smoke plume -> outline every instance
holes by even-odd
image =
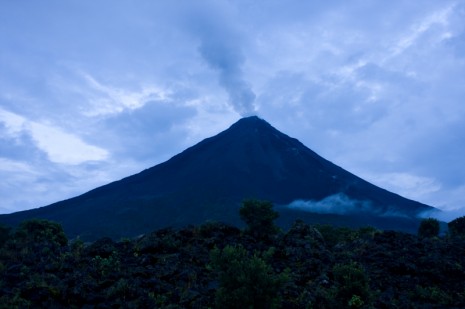
[[[237,112],[243,116],[248,116],[254,112],[254,105],[255,95],[250,86],[245,80],[243,76],[242,68],[245,58],[239,46],[234,46],[226,37],[224,41],[217,38],[204,39],[199,49],[200,53],[205,61],[214,69],[219,73],[219,84],[227,91],[229,98],[229,102]]]
[[[254,102],[256,97],[250,85],[244,77],[243,68],[246,58],[243,51],[244,43],[244,39],[236,24],[237,17],[234,16],[234,10],[227,2],[217,1],[206,1],[199,4],[189,6],[189,13],[187,18],[189,31],[200,40],[200,44],[198,48],[199,53],[208,66],[217,72],[219,85],[227,92],[229,104],[242,116],[248,116],[254,113],[255,109]]]

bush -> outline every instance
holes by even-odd
[[[41,219],[33,219],[25,221],[21,223],[14,236],[15,239],[24,243],[33,243],[37,244],[42,243],[49,243],[60,247],[67,246],[68,240],[65,234],[61,225],[55,222],[50,221]]]
[[[220,282],[220,286],[216,293],[216,307],[221,308],[278,308],[281,300],[278,293],[288,279],[287,274],[275,274],[270,265],[256,253],[251,256],[240,244],[239,246],[227,246],[222,250],[217,249],[212,250],[210,267],[217,273]]]
[[[10,237],[10,234],[11,228],[10,228],[6,226],[0,225],[0,249]]]
[[[457,218],[452,221],[448,223],[448,227],[450,235],[453,236],[465,236],[465,216],[463,216],[458,218]]]
[[[440,225],[438,220],[433,218],[426,218],[428,219],[423,219],[420,224],[418,231],[418,235],[419,237],[424,238],[437,237],[439,234],[440,229]]]
[[[279,216],[277,212],[272,209],[273,207],[272,203],[267,201],[249,200],[245,200],[243,204],[240,209],[240,216],[243,221],[248,225],[247,230],[248,233],[257,238],[267,238],[277,233],[280,229],[272,222]]]
[[[354,262],[346,264],[336,264],[333,268],[333,273],[334,279],[337,284],[336,298],[340,303],[341,306],[347,306],[350,308],[358,308],[366,304],[370,303],[372,295],[368,282],[368,277],[360,264]]]

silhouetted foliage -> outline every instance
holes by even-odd
[[[357,263],[351,262],[347,264],[336,264],[333,268],[333,275],[334,279],[337,284],[337,288],[335,294],[335,298],[339,303],[339,307],[360,308],[370,303],[371,301],[371,293],[368,282],[368,278],[363,268]]]
[[[278,308],[281,300],[279,294],[284,284],[288,279],[286,274],[275,274],[271,266],[257,253],[250,255],[245,248],[240,245],[238,246],[226,246],[223,250],[215,249],[211,252],[211,268],[218,274],[220,285],[216,293],[216,308]],[[265,252],[265,256],[273,253],[271,252]]]
[[[0,249],[5,243],[5,242],[9,239],[10,235],[11,228],[6,226],[0,225]]]
[[[60,224],[51,221],[39,219],[31,219],[33,220],[28,220],[21,223],[15,234],[15,239],[25,244],[32,243],[51,243],[58,246],[62,246],[66,245],[68,241],[66,236]]]
[[[450,232],[451,236],[456,236],[465,237],[465,216],[464,216],[457,218],[450,222],[448,224],[449,234]]]
[[[48,221],[26,222],[10,232],[0,252],[0,308],[210,308],[215,306],[225,308],[462,308],[465,303],[465,243],[461,237],[424,237],[393,231],[381,231],[368,227],[355,230],[324,225],[313,226],[297,220],[288,231],[278,233],[264,241],[261,233],[246,233],[235,227],[213,222],[179,229],[162,229],[137,238],[118,241],[106,238],[87,244],[77,239],[67,242],[59,225]]]
[[[279,214],[273,210],[273,204],[267,201],[251,200],[245,200],[242,205],[240,209],[240,216],[243,221],[247,224],[247,232],[255,237],[260,238],[268,238],[276,234],[280,229],[274,224],[274,220],[278,218]]]
[[[420,224],[418,231],[418,236],[423,238],[424,237],[437,237],[439,234],[440,229],[440,225],[438,220],[433,218],[426,218],[428,219],[423,219]]]

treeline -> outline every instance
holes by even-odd
[[[311,226],[297,220],[288,231],[282,231],[274,224],[277,214],[268,202],[250,200],[244,202],[239,214],[248,226],[243,230],[223,224],[212,222],[180,229],[162,229],[135,239],[126,239],[115,241],[106,237],[88,245],[77,239],[69,241],[60,225],[50,221],[38,220],[25,221],[17,229],[0,228],[0,308],[211,308],[465,308],[465,216],[449,223],[449,234],[439,237],[439,222],[433,219],[424,219],[416,235],[392,231],[380,231],[370,227],[355,229],[326,226]]]

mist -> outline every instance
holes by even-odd
[[[405,217],[405,215],[400,213],[395,210],[387,209],[389,210],[381,210],[374,207],[370,201],[352,199],[343,193],[339,193],[327,197],[319,201],[311,200],[295,200],[288,205],[289,208],[322,214],[336,214],[340,215],[357,214],[368,214],[387,217]]]
[[[460,209],[444,210],[433,210],[424,212],[419,215],[420,218],[434,218],[441,221],[448,222],[460,217],[465,216],[465,208],[458,208]]]

